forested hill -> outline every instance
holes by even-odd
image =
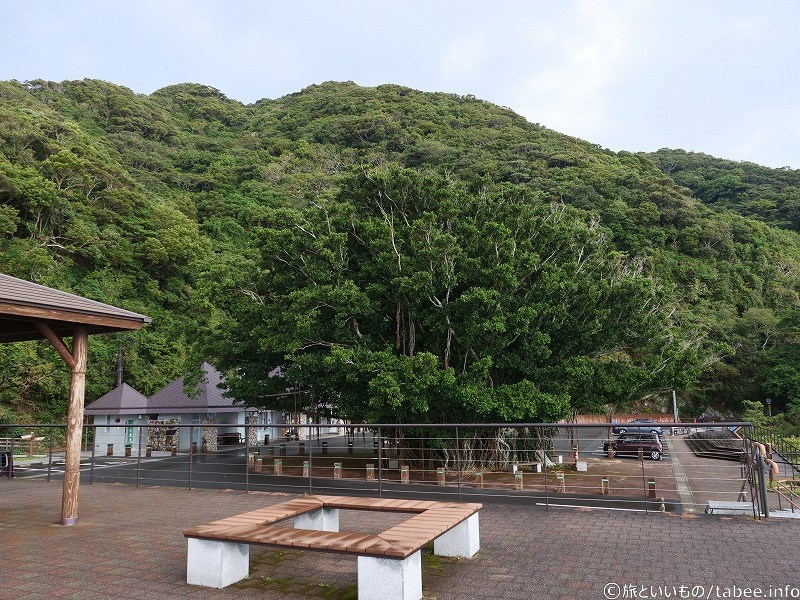
[[[691,189],[696,198],[717,209],[726,209],[761,220],[770,224],[795,231],[800,231],[800,171],[788,168],[772,169],[748,162],[738,162],[716,158],[706,154],[667,149],[662,149],[648,155],[662,171],[681,185]]]
[[[324,83],[278,99],[244,105],[209,87],[193,84],[173,85],[146,96],[103,81],[0,83],[0,271],[150,315],[154,322],[141,332],[97,337],[90,345],[88,400],[109,390],[118,346],[126,348],[126,382],[149,395],[202,356],[246,377],[230,379],[237,391],[255,400],[287,384],[268,380],[262,373],[279,363],[312,403],[336,404],[352,418],[419,420],[557,418],[572,408],[591,410],[634,403],[658,404],[674,386],[688,412],[709,404],[736,410],[742,400],[772,397],[777,410],[800,397],[797,349],[800,237],[797,233],[797,171],[772,170],[668,150],[650,155],[614,152],[529,122],[508,109],[470,97],[416,91],[391,84],[367,89],[351,83]],[[44,344],[0,345],[0,418],[60,419],[69,382],[56,354]]]

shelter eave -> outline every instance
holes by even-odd
[[[50,309],[41,309],[16,305],[10,305],[0,302],[0,343],[4,343],[42,339],[43,335],[36,323],[38,321],[47,323],[56,334],[63,337],[71,337],[76,324],[86,325],[89,334],[101,334],[129,330],[136,330],[141,328],[143,324],[151,322],[150,317],[143,317],[139,319],[132,319],[95,315],[70,311],[61,311]]]

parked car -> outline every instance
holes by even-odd
[[[628,423],[613,427],[612,430],[615,435],[640,432],[653,433],[660,435],[663,435],[663,430],[659,424],[651,419],[641,418],[643,419],[635,419]]]
[[[608,441],[604,443],[604,452],[608,452],[609,448],[613,449],[613,456],[638,456],[638,452],[641,447],[643,455],[653,460],[661,460],[663,453],[663,445],[657,433],[648,432],[622,433],[617,439]]]

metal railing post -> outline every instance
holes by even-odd
[[[93,440],[91,456],[90,461],[90,469],[89,484],[91,485],[93,481],[93,473],[95,456],[96,440],[96,431],[97,427],[95,424],[93,434]]]
[[[308,475],[309,478],[308,483],[309,495],[313,494],[312,493],[312,471],[313,467],[312,460],[312,452],[313,430],[309,424],[308,439],[308,464],[309,462]],[[319,432],[319,425],[317,428],[318,432]],[[318,437],[319,440],[319,433]]]
[[[136,481],[136,487],[139,487],[140,479],[141,462],[142,442],[142,427],[143,426],[139,425],[138,430],[138,449],[137,458]]]
[[[458,497],[460,503],[462,499],[461,492],[461,472],[460,451],[459,434],[459,430],[457,426],[455,429],[456,455],[457,483]]]
[[[644,498],[645,513],[648,514],[648,505],[647,482],[645,473],[644,460],[644,450],[640,441],[639,449],[639,453],[641,457],[641,468],[643,488]]]
[[[189,451],[188,454],[189,459],[188,466],[188,489],[191,490],[192,488],[192,478],[193,446],[193,432],[194,428],[192,424],[190,427]]]
[[[382,455],[383,445],[382,430],[379,426],[378,431],[378,488],[379,498],[382,498]]]
[[[249,426],[245,418],[245,483],[245,492],[249,494],[249,484],[250,452],[250,447]]]
[[[760,450],[756,450],[757,472],[759,493],[762,505],[762,512],[765,518],[769,518],[769,513],[766,483],[764,475],[765,465],[764,458],[761,454]]]
[[[49,446],[48,459],[47,482],[51,482],[51,475],[53,456],[53,438],[54,436],[53,431],[53,427],[50,427],[49,432]]]

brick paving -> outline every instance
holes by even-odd
[[[184,528],[286,500],[289,495],[196,489],[191,490],[107,484],[81,485],[79,524],[71,528],[57,525],[61,494],[60,484],[21,479],[0,481],[0,597],[20,600],[54,598],[99,599],[243,598],[272,599],[326,598],[343,600],[356,598],[356,559],[350,556],[251,547],[251,578],[222,591],[195,587],[185,584],[186,541],[180,533]],[[439,558],[427,553],[423,560],[423,585],[425,599],[602,599],[605,584],[670,585],[800,586],[800,521],[770,520],[761,523],[745,517],[655,514],[579,509],[529,507],[509,504],[485,504],[481,514],[481,550],[472,560]],[[405,516],[355,512],[342,512],[342,529],[378,532]]]

